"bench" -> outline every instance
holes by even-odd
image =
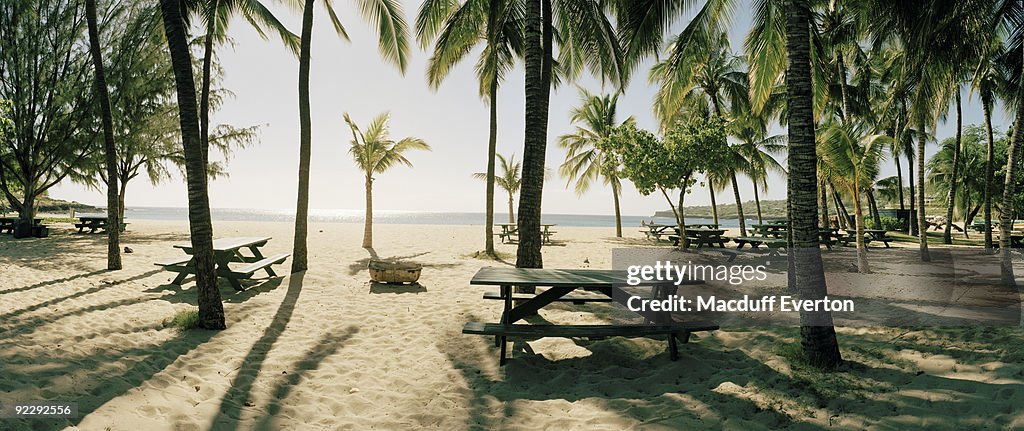
[[[276,276],[276,272],[275,274],[270,265],[278,264],[283,262],[291,255],[288,253],[279,253],[251,263],[248,263],[240,268],[231,270],[232,275],[243,278],[249,278],[257,271],[262,269],[267,271],[268,275],[272,277]]]
[[[555,302],[571,302],[576,305],[580,305],[589,302],[613,302],[612,298],[607,296],[589,295],[566,295],[555,300]],[[485,292],[482,299],[491,300],[503,300],[506,298],[499,292]],[[526,301],[532,299],[537,295],[514,293],[510,298],[514,301]]]
[[[73,225],[77,228],[79,233],[83,233],[85,228],[90,230],[89,234],[90,233],[94,233],[98,230],[106,230],[106,222],[99,223],[91,222],[80,222]],[[120,232],[125,232],[128,222],[122,222],[121,225]]]
[[[668,335],[668,349],[670,358],[673,362],[678,359],[677,338],[681,339],[683,343],[688,343],[691,332],[718,330],[719,325],[709,322],[679,322],[671,324],[638,325],[542,325],[467,322],[463,329],[463,334],[472,334],[535,339],[549,337],[578,338],[604,338],[616,336],[629,337],[645,337],[655,335]],[[499,363],[504,364],[506,360],[503,353]]]
[[[756,249],[767,241],[772,240],[772,238],[760,237],[734,237],[733,241],[737,243],[738,245],[737,249],[741,249],[747,244]]]

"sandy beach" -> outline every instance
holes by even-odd
[[[805,429],[1007,429],[1024,427],[1024,331],[997,327],[933,329],[885,328],[838,329],[847,365],[840,373],[825,374],[791,364],[800,334],[796,328],[729,328],[695,335],[677,363],[669,361],[662,341],[641,338],[588,341],[552,338],[521,344],[508,365],[500,368],[491,338],[460,334],[465,321],[496,321],[501,305],[480,299],[484,288],[467,284],[479,267],[504,263],[475,259],[481,226],[377,225],[375,251],[382,257],[401,257],[425,264],[421,287],[371,285],[365,268],[369,253],[359,247],[362,225],[332,223],[311,225],[309,273],[255,281],[240,293],[221,283],[229,329],[220,332],[194,331],[182,333],[161,324],[178,311],[195,305],[194,282],[180,287],[168,283],[174,276],[153,264],[181,253],[171,245],[188,240],[185,222],[133,221],[122,242],[134,252],[124,255],[124,271],[105,272],[105,235],[72,234],[69,226],[58,225],[49,238],[14,241],[0,236],[0,312],[0,403],[40,399],[77,401],[81,417],[71,420],[0,421],[2,429],[162,430],[305,429],[757,429],[780,428]],[[543,248],[547,268],[611,268],[612,248],[645,244],[634,228],[625,230],[636,237],[616,240],[611,229],[558,227],[564,245]],[[216,222],[216,236],[272,236],[267,251],[290,251],[291,224],[274,222]],[[544,318],[568,322],[592,319],[578,307],[560,306],[542,310]],[[500,245],[499,250],[514,258],[514,246]]]

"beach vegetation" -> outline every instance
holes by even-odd
[[[298,183],[291,273],[305,271],[308,267],[307,247],[308,225],[309,185],[312,137],[309,79],[311,59],[311,49],[314,9],[318,0],[302,0],[302,23],[299,48],[298,89],[300,129],[299,150]],[[378,49],[384,60],[397,66],[400,72],[404,74],[408,61],[408,30],[401,4],[394,0],[362,0],[358,2],[361,15],[374,26],[378,34]],[[333,6],[332,0],[320,0],[330,19],[333,27],[338,36],[345,40],[349,40],[348,34]]]
[[[364,133],[346,112],[343,117],[352,134],[349,151],[358,168],[364,172],[365,203],[364,234],[362,244],[363,248],[373,248],[372,238],[373,202],[372,197],[373,183],[376,175],[381,174],[396,166],[401,165],[412,167],[412,163],[406,156],[407,152],[413,150],[431,150],[430,146],[421,139],[413,137],[407,137],[397,141],[391,140],[389,126],[390,117],[389,113],[383,113],[374,118],[367,127]]]
[[[177,311],[172,317],[164,320],[163,325],[166,328],[173,328],[181,332],[199,328],[199,309],[190,307],[189,308]]]
[[[575,181],[575,190],[578,195],[588,191],[593,181],[600,180],[612,190],[615,219],[616,237],[622,238],[622,228],[620,202],[621,188],[621,165],[617,158],[602,151],[600,147],[601,141],[608,138],[617,126],[622,125],[616,121],[618,95],[595,95],[580,86],[580,105],[570,110],[570,122],[576,125],[573,133],[563,135],[558,138],[558,145],[567,150],[565,158],[559,169],[562,176],[568,178],[569,182]],[[633,117],[628,117],[622,122],[633,121]]]
[[[43,193],[83,168],[83,160],[97,150],[94,139],[97,133],[92,73],[88,50],[83,47],[82,36],[87,28],[81,3],[55,0],[12,0],[0,3],[0,99],[9,102],[6,116],[12,127],[10,136],[0,141],[0,189],[19,217],[18,233],[31,232],[32,220],[37,212],[36,199]],[[31,98],[28,89],[34,89]]]
[[[494,177],[495,184],[499,186],[507,194],[508,214],[508,224],[515,223],[514,210],[514,202],[515,196],[519,191],[522,183],[521,168],[521,162],[517,161],[514,153],[507,158],[501,154],[497,154],[497,159],[500,165],[500,174]],[[487,180],[489,176],[485,173],[475,173],[474,177],[478,179]]]
[[[436,90],[452,69],[468,55],[476,45],[482,42],[484,46],[475,67],[480,86],[479,95],[489,104],[489,128],[487,154],[485,205],[485,252],[493,257],[497,257],[494,247],[494,200],[496,176],[496,165],[498,88],[500,83],[523,54],[523,8],[521,2],[513,0],[468,0],[461,3],[445,1],[423,1],[416,19],[416,36],[423,48],[427,49],[434,43],[427,69],[427,81],[431,88]]]

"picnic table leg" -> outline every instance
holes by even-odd
[[[248,246],[254,257],[254,261],[258,261],[264,259],[265,256],[261,253],[256,245]],[[267,273],[269,277],[276,277],[277,275],[269,265],[264,268]]]
[[[179,272],[177,276],[172,280],[171,284],[180,286],[184,281],[185,279],[189,274],[188,272]]]

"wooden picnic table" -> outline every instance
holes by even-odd
[[[776,238],[783,238],[788,230],[788,226],[784,224],[774,223],[770,224],[755,224],[751,226],[757,234],[764,236],[770,236]]]
[[[281,263],[288,258],[291,254],[283,253],[265,257],[260,250],[272,238],[268,237],[242,237],[238,238],[222,238],[213,240],[213,248],[216,274],[228,280],[231,286],[238,291],[244,290],[239,280],[251,279],[254,273],[260,270],[265,270],[268,275],[272,277],[277,276],[270,265]],[[180,273],[171,283],[180,286],[187,276],[195,273],[192,243],[174,244],[173,247],[184,251],[188,256],[177,260],[155,264],[169,271]],[[239,263],[246,264],[233,268],[229,265],[233,263]],[[247,256],[242,253],[242,249],[248,249],[251,256]]]
[[[1011,234],[1010,237],[1010,248],[1024,248],[1024,234]]]
[[[494,225],[501,228],[501,232],[494,235],[498,235],[502,243],[510,244],[517,243],[519,234],[518,231],[518,227],[516,223],[498,223]],[[542,244],[551,244],[553,235],[558,232],[550,230],[557,224],[540,224],[541,228]]]
[[[670,230],[677,226],[673,224],[660,224],[653,223],[642,226],[647,228],[640,231],[645,234],[648,239],[652,239],[658,242],[661,238],[661,236],[666,236],[670,235]]]
[[[698,249],[705,245],[712,247],[716,244],[723,248],[725,247],[725,242],[730,239],[723,237],[725,229],[692,228],[686,227],[686,238],[683,243],[683,248],[689,248],[690,244],[695,244]],[[677,227],[675,231],[677,235],[669,238],[673,240],[673,245],[679,245],[679,237],[680,233]]]
[[[0,217],[0,233],[13,233],[15,225],[18,223],[19,217]],[[33,226],[41,226],[42,218],[33,218]]]
[[[668,335],[669,352],[673,361],[677,358],[676,339],[677,335],[686,344],[691,332],[718,329],[717,325],[707,322],[674,322],[668,313],[644,313],[644,317],[658,323],[649,325],[528,325],[515,323],[556,301],[577,303],[584,302],[610,302],[591,297],[570,295],[579,288],[597,292],[607,298],[627,298],[632,296],[622,290],[628,279],[625,271],[590,269],[542,269],[499,267],[483,267],[470,280],[470,285],[500,286],[500,294],[484,294],[485,299],[501,299],[504,305],[499,323],[468,322],[463,329],[464,334],[495,335],[496,346],[500,347],[500,365],[506,364],[506,345],[508,336],[537,338],[550,337],[591,337]],[[639,286],[649,286],[658,295],[668,295],[674,293],[674,282],[640,280]],[[513,286],[547,288],[535,295],[513,294]],[[703,284],[702,280],[685,280],[680,284],[687,285]],[[513,305],[513,301],[521,302]]]
[[[85,229],[89,229],[90,233],[94,233],[98,231],[106,230],[107,226],[107,215],[103,214],[78,214],[79,223],[76,223],[75,226],[78,230],[79,233],[83,233]],[[120,229],[121,232],[125,231],[127,223],[122,221]]]

